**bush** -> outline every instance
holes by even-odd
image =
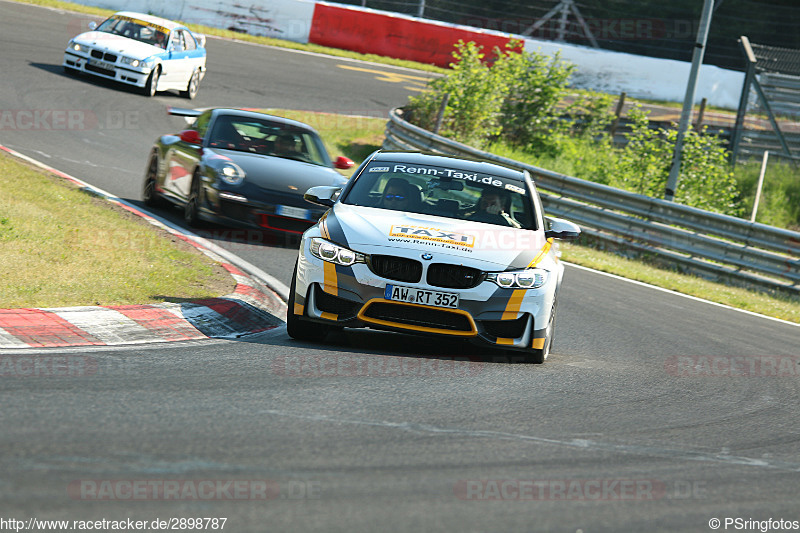
[[[574,65],[561,61],[559,52],[551,58],[537,52],[524,52],[520,53],[510,50],[500,53],[496,50],[497,58],[493,68],[505,83],[503,99],[500,110],[502,127],[500,133],[503,140],[515,146],[528,148],[534,152],[553,149],[556,145],[553,141],[553,137],[564,131],[563,123],[559,118],[557,107],[561,101],[567,86],[569,78],[574,69]],[[513,42],[508,46],[512,49],[517,47],[519,43]]]
[[[651,128],[647,114],[635,107],[629,114],[633,129],[624,148],[616,148],[605,130],[614,117],[611,112],[612,96],[595,93],[584,93],[574,98],[566,98],[569,78],[575,67],[561,60],[558,54],[551,58],[535,52],[517,52],[520,43],[512,42],[505,51],[494,49],[493,66],[489,67],[479,45],[460,41],[456,46],[452,74],[429,82],[431,91],[410,99],[407,109],[409,120],[426,129],[434,129],[437,113],[445,94],[450,95],[440,134],[480,148],[490,145],[495,152],[523,152],[525,162],[653,197],[662,197],[671,168],[677,133],[675,129]],[[742,212],[740,198],[722,141],[716,136],[688,131],[684,139],[683,160],[674,201],[687,205],[736,216]]]
[[[682,152],[682,164],[675,196],[676,202],[706,210],[737,216],[741,213],[735,179],[728,163],[727,153],[719,137],[689,130],[685,135]],[[629,114],[632,124],[632,132],[627,135],[628,143],[621,151],[610,185],[653,197],[662,197],[670,174],[678,130],[661,128],[651,129],[646,113],[636,106]]]
[[[428,84],[431,90],[417,97],[411,97],[407,109],[410,117],[418,125],[429,130],[434,128],[439,108],[445,95],[449,97],[440,134],[481,147],[489,138],[498,134],[500,130],[499,113],[505,89],[499,70],[491,69],[484,61],[484,55],[475,43],[459,41],[453,54],[452,73],[447,76],[433,80]]]

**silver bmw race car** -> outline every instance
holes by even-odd
[[[332,328],[365,327],[412,333],[460,337],[494,348],[521,352],[527,362],[541,363],[548,357],[553,339],[558,293],[564,273],[555,239],[575,239],[581,234],[577,224],[544,216],[541,202],[530,174],[486,162],[425,153],[376,151],[362,164],[344,188],[321,186],[308,189],[305,199],[331,208],[303,236],[290,290],[287,318],[288,335],[299,340],[323,340]]]

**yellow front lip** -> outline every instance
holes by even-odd
[[[462,310],[416,304],[404,302],[397,302],[388,300],[381,298],[374,298],[364,303],[356,318],[366,323],[387,326],[395,328],[418,332],[434,333],[438,334],[454,336],[467,337],[478,336],[477,327],[471,315],[466,311]],[[418,326],[373,318],[365,316],[365,312],[374,302],[387,303],[393,305],[429,309],[435,309],[460,315],[465,316],[470,324],[471,331],[456,331],[432,327],[422,326]]]

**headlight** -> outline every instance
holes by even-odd
[[[216,171],[221,180],[231,185],[239,185],[245,178],[245,174],[244,170],[233,162],[225,162],[216,169]]]
[[[521,289],[534,289],[539,288],[545,284],[549,276],[549,272],[545,270],[536,268],[538,269],[527,269],[518,271],[487,273],[486,280],[495,283],[502,288]]]
[[[85,49],[79,44],[71,41],[69,44],[69,48],[73,49],[75,51],[83,51],[88,52],[88,49]]]
[[[310,246],[311,253],[316,257],[325,261],[347,266],[357,263],[365,263],[365,255],[340,246],[320,238],[312,238]]]
[[[132,67],[136,67],[141,66],[139,65],[143,63],[140,60],[123,56],[120,60],[121,63],[131,65]]]

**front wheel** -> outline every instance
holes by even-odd
[[[184,208],[184,219],[187,225],[194,227],[198,227],[200,224],[200,205],[201,187],[200,183],[201,177],[195,172],[191,185],[190,193]]]
[[[155,96],[161,72],[160,71],[160,67],[156,67],[151,73],[146,82],[143,92],[146,96],[152,97]]]
[[[527,358],[527,362],[535,364],[541,364],[545,362],[551,350],[553,341],[556,316],[556,301],[554,301],[551,311],[550,317],[546,328],[544,342],[541,349],[534,348],[530,351]]]
[[[187,85],[187,89],[180,92],[181,96],[187,98],[191,100],[195,98],[197,94],[199,89],[200,77],[200,70],[196,69],[193,73]]]
[[[291,282],[286,321],[288,335],[294,339],[304,341],[319,342],[325,339],[331,328],[327,325],[308,322],[302,319],[294,313],[296,284],[296,276],[297,264],[296,264]]]
[[[164,201],[158,193],[157,188],[158,158],[155,154],[150,159],[143,189],[143,200],[146,206],[156,208],[164,205]]]

